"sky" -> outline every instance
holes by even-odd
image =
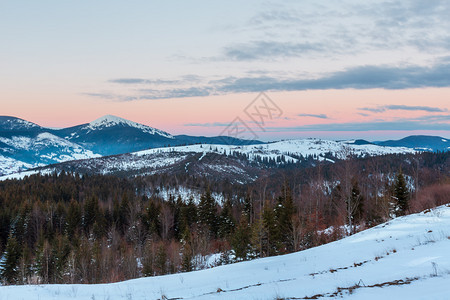
[[[66,127],[88,122],[108,114],[114,115],[164,130],[173,134],[216,135],[229,133],[230,126],[237,120],[256,137],[263,140],[309,137],[338,139],[349,138],[363,138],[373,140],[402,137],[413,134],[428,134],[450,138],[450,2],[417,0],[364,1],[290,1],[209,1],[203,0],[181,1],[84,1],[10,1],[0,0],[0,115],[16,116],[49,127]]]

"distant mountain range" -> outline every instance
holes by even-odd
[[[260,141],[251,141],[222,136],[212,137],[180,135],[174,136],[166,132],[144,125],[114,116],[108,115],[89,123],[62,129],[56,129],[46,128],[19,118],[0,116],[0,176],[36,167],[52,164],[136,152],[148,149],[161,148],[157,150],[152,150],[143,157],[149,158],[147,154],[171,156],[188,156],[192,154],[207,155],[238,153],[246,156],[248,161],[259,158],[268,162],[273,160],[277,163],[282,162],[291,162],[310,155],[319,160],[337,158],[348,148],[359,156],[393,153],[402,153],[416,151],[449,151],[450,143],[446,138],[430,136],[412,136],[396,141],[389,141],[371,142],[364,140],[342,141],[338,142],[315,139],[294,140],[275,143],[264,143]],[[125,157],[135,157],[123,155],[118,158],[122,165],[126,164]],[[86,160],[83,165],[89,162],[95,165],[101,160]],[[120,166],[109,165],[109,168],[124,171]],[[196,144],[203,144],[203,146],[193,146],[181,147]],[[138,165],[147,163],[141,160]],[[107,158],[108,162],[115,159]],[[175,155],[167,152],[177,152]]]
[[[256,180],[260,175],[269,171],[274,171],[279,168],[290,167],[302,168],[314,165],[318,162],[333,163],[337,160],[345,159],[349,156],[356,157],[376,156],[380,155],[414,153],[413,149],[402,147],[388,147],[371,144],[357,145],[352,141],[333,141],[317,139],[300,139],[253,145],[232,145],[200,144],[185,146],[179,146],[149,149],[132,153],[60,163],[20,174],[14,174],[8,178],[18,178],[39,172],[48,174],[49,173],[64,171],[90,175],[103,174],[127,177],[160,174],[187,174],[200,177],[205,177],[226,180],[233,183],[247,183]]]
[[[174,136],[166,132],[111,115],[107,115],[89,123],[62,129],[56,129],[46,128],[25,120],[13,117],[0,116],[0,175],[7,174],[34,167],[74,160],[121,154],[158,147],[172,146],[201,143],[238,145],[253,144],[261,144],[261,141],[250,141],[227,137],[200,137],[184,135]]]
[[[409,136],[399,140],[392,140],[377,142],[375,142],[377,145],[395,147],[405,147],[412,148],[419,151],[450,151],[450,140],[437,136],[413,135],[415,136]]]

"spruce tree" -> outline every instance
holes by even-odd
[[[0,266],[0,276],[3,281],[8,284],[16,284],[20,282],[19,275],[19,263],[21,256],[21,250],[19,244],[16,239],[16,238],[10,235],[6,247],[4,255],[3,260]]]
[[[95,222],[97,217],[98,217],[100,208],[99,207],[98,199],[96,196],[92,196],[94,197],[90,197],[85,203],[84,206],[83,225],[86,233],[90,233],[89,232]]]
[[[263,253],[263,255],[270,256],[274,255],[278,253],[278,240],[279,242],[278,234],[277,225],[275,221],[275,215],[274,210],[268,201],[267,201],[264,206],[262,217],[261,249]]]
[[[197,207],[192,196],[188,199],[188,203],[181,208],[180,215],[180,233],[184,233],[186,229],[189,229],[193,224],[197,222]]]
[[[293,239],[292,235],[293,229],[293,225],[292,218],[295,212],[291,191],[286,181],[282,187],[281,195],[278,199],[278,203],[275,212],[275,217],[277,228],[277,241],[285,252],[289,252],[293,251]]]
[[[219,237],[224,238],[225,238],[230,235],[233,231],[235,226],[235,222],[232,213],[232,207],[230,199],[226,200],[223,206],[220,216],[220,223],[219,227],[218,232]]]
[[[234,251],[237,258],[242,260],[246,260],[249,253],[251,249],[250,245],[251,241],[251,232],[246,216],[242,215],[241,218],[240,223],[233,235],[231,239],[231,245]]]
[[[161,209],[159,205],[153,200],[151,198],[144,214],[143,215],[143,222],[148,231],[149,235],[161,235],[161,231],[160,214]]]
[[[217,209],[215,201],[211,194],[209,187],[201,197],[200,202],[198,208],[198,219],[199,223],[207,228],[209,232],[209,236],[213,238],[216,236],[218,227]]]
[[[69,240],[73,240],[72,239],[76,233],[77,233],[82,221],[82,215],[80,205],[76,201],[72,199],[70,202],[67,214],[66,221],[65,232],[66,232],[69,239]]]
[[[409,192],[407,188],[406,181],[403,174],[401,170],[400,171],[397,176],[394,188],[394,196],[397,201],[397,205],[398,209],[400,215],[404,215],[409,208]]]

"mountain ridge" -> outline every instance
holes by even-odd
[[[91,122],[61,129],[47,128],[20,118],[8,116],[0,116],[0,175],[10,174],[19,170],[75,160],[120,155],[152,149],[161,148],[160,152],[167,152],[166,147],[179,147],[200,144],[216,148],[222,148],[230,146],[228,150],[221,150],[251,156],[251,153],[244,153],[237,148],[231,149],[235,146],[244,147],[253,145],[255,149],[249,152],[268,151],[273,154],[259,156],[267,162],[271,159],[293,161],[298,160],[297,156],[306,156],[309,148],[318,150],[314,154],[318,160],[324,159],[333,160],[333,155],[326,155],[327,151],[337,153],[336,147],[346,145],[351,148],[362,147],[358,155],[378,155],[387,152],[381,150],[371,151],[376,147],[386,147],[388,153],[398,153],[414,151],[448,151],[450,147],[449,140],[441,137],[431,136],[410,136],[396,141],[394,140],[375,142],[360,139],[343,141],[330,141],[319,139],[305,139],[264,143],[256,140],[245,140],[224,136],[207,137],[203,136],[173,135],[161,130],[112,115],[105,115]],[[278,149],[270,149],[272,144],[279,145],[292,143],[293,145]],[[209,153],[202,151],[206,156],[216,156],[223,153]],[[301,143],[312,144],[307,147]],[[169,153],[165,156],[175,156]],[[292,158],[289,153],[295,153]],[[261,149],[256,149],[259,144]]]

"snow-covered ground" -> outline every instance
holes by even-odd
[[[357,145],[344,141],[337,141],[317,139],[299,139],[297,140],[291,140],[255,145],[245,145],[241,146],[229,145],[212,145],[208,144],[184,146],[160,148],[151,149],[137,152],[133,155],[141,156],[164,152],[177,152],[184,153],[188,152],[203,153],[216,153],[229,155],[235,152],[248,155],[250,160],[255,160],[258,156],[262,159],[276,159],[284,155],[286,162],[297,162],[296,158],[289,155],[302,156],[315,156],[320,160],[324,160],[324,154],[331,153],[335,158],[344,159],[350,155],[362,156],[367,155],[371,156],[380,155],[402,153],[412,153],[417,152],[411,148],[399,147],[388,147],[369,144],[365,145]]]
[[[49,164],[64,162],[73,160],[77,160],[100,157],[100,155],[92,152],[77,144],[66,140],[47,132],[42,132],[35,137],[15,136],[10,138],[0,137],[0,142],[6,145],[8,148],[2,149],[10,153],[19,152],[23,154],[26,153],[31,157],[30,162],[26,163],[15,159],[14,156],[8,157],[0,155],[0,174],[12,174],[24,170]]]
[[[4,155],[0,155],[0,176],[3,174],[15,173],[32,167],[32,165],[12,158],[3,156]]]
[[[239,176],[249,181],[253,180],[257,177],[249,177],[245,170],[240,165],[217,164],[209,158],[205,158],[207,154],[230,155],[234,153],[245,154],[250,161],[263,160],[273,160],[280,164],[298,162],[299,157],[313,156],[320,161],[326,160],[332,162],[332,160],[326,157],[329,153],[334,158],[344,159],[350,155],[357,156],[372,156],[397,153],[415,153],[414,149],[401,147],[386,147],[369,144],[365,145],[356,145],[348,141],[336,141],[316,139],[298,139],[255,145],[245,145],[241,146],[212,144],[200,144],[183,146],[156,148],[133,153],[101,158],[97,160],[80,161],[80,165],[89,170],[95,170],[102,174],[112,174],[116,172],[138,172],[134,175],[149,175],[158,173],[181,162],[193,154],[198,156],[198,161],[208,166],[208,168],[216,172],[223,172]],[[17,148],[23,147],[27,149],[31,147],[37,152],[46,145],[51,145],[55,150],[40,154],[40,159],[49,163],[53,163],[90,158],[101,157],[76,144],[47,133],[39,135],[36,139],[25,138],[21,139],[3,139],[4,143],[13,145]],[[24,168],[23,163],[0,162],[0,174],[10,174]],[[102,124],[110,119],[102,119],[96,123]],[[189,172],[190,161],[185,166],[185,171]],[[25,169],[31,167],[25,165]]]
[[[12,286],[0,287],[0,300],[31,299],[107,299],[111,300],[128,299],[325,299],[335,298],[356,299],[450,299],[450,207],[443,206],[434,210],[399,218],[333,243],[292,254],[261,259],[194,272],[133,280],[112,284],[90,285],[58,285]]]
[[[21,180],[28,176],[30,176],[38,174],[45,175],[49,175],[55,172],[57,170],[50,168],[46,168],[48,169],[38,170],[32,170],[22,171],[15,173],[7,175],[0,176],[0,181],[9,180]]]

